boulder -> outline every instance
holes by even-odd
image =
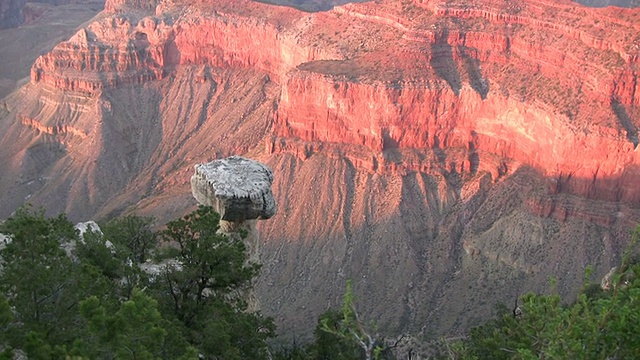
[[[267,166],[257,161],[237,156],[218,160],[205,164],[199,164],[195,166],[195,174],[191,177],[192,194],[200,204],[211,206],[220,214],[222,220],[232,222],[242,222],[246,220],[271,218],[275,214],[276,206],[271,187],[273,180],[273,173]]]

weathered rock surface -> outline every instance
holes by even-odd
[[[273,173],[267,166],[257,161],[237,156],[233,156],[228,158],[217,160],[204,164],[195,165],[195,173],[191,179],[192,195],[201,204],[211,206],[220,214],[222,220],[233,222],[242,222],[247,220],[268,219],[276,213],[276,206],[271,187],[273,180]]]
[[[104,217],[130,210],[171,220],[195,206],[188,186],[194,164],[239,153],[265,162],[276,174],[272,189],[281,210],[270,221],[261,223],[263,274],[256,287],[265,313],[276,317],[282,333],[304,334],[323,310],[340,304],[346,279],[351,279],[366,317],[375,318],[382,329],[391,332],[455,333],[490,315],[496,302],[512,302],[517,293],[548,290],[548,276],[557,277],[561,294],[568,298],[581,286],[585,264],[593,264],[602,275],[616,263],[634,225],[640,221],[639,85],[640,11],[615,8],[589,9],[567,1],[380,1],[340,6],[326,12],[312,13],[247,1],[122,1],[108,1],[104,12],[95,21],[34,63],[30,83],[0,103],[0,153],[2,213],[6,215],[26,199],[53,212],[66,211],[73,218],[94,214]]]

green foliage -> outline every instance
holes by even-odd
[[[162,234],[165,241],[177,244],[177,249],[170,248],[163,258],[176,258],[181,265],[170,267],[166,273],[162,283],[171,295],[172,306],[175,310],[177,316],[188,325],[196,320],[197,312],[202,310],[197,305],[213,301],[234,291],[248,288],[253,277],[257,275],[259,269],[259,265],[246,262],[245,246],[242,240],[235,237],[222,235],[217,232],[219,228],[219,215],[213,211],[211,207],[200,207],[199,209],[181,219],[169,222],[166,229]],[[241,303],[236,304],[243,308]]]
[[[316,329],[317,349],[319,358],[364,359],[382,359],[382,355],[384,348],[383,341],[379,338],[377,334],[372,334],[370,329],[367,329],[355,307],[355,297],[351,285],[351,281],[348,279],[346,291],[344,295],[341,313],[327,312],[320,317],[318,329]]]
[[[272,350],[272,360],[307,360],[318,359],[313,349],[314,345],[301,345],[296,341],[294,339],[293,345],[286,347],[281,347],[276,350]]]
[[[175,259],[177,263],[167,268],[163,275],[156,279],[154,287],[164,313],[184,326],[184,333],[189,342],[195,345],[205,356],[229,359],[251,358],[255,359],[266,358],[267,353],[266,339],[274,336],[275,328],[271,319],[254,313],[246,313],[247,305],[241,295],[250,287],[252,278],[257,275],[259,268],[257,264],[247,262],[244,243],[240,237],[222,235],[218,233],[220,217],[211,207],[200,207],[199,209],[181,219],[170,222],[162,235],[165,241],[177,245],[159,256],[160,260],[168,258]]]
[[[90,273],[84,271],[83,267],[72,261],[60,244],[69,244],[77,241],[77,235],[72,224],[62,215],[55,218],[46,218],[42,211],[32,213],[26,208],[22,208],[0,226],[0,232],[11,236],[12,240],[1,253],[3,268],[0,274],[0,289],[13,309],[13,322],[7,326],[12,327],[7,335],[9,344],[15,348],[27,343],[25,351],[39,354],[35,358],[47,358],[45,354],[53,354],[53,345],[67,343],[79,335],[77,305],[92,289],[93,280]]]
[[[76,244],[75,253],[78,258],[82,260],[83,264],[91,265],[105,277],[112,280],[119,280],[123,274],[123,268],[124,264],[123,259],[113,248],[110,248],[106,245],[104,237],[101,233],[93,231],[88,231],[83,235],[84,241]]]
[[[328,310],[320,316],[314,333],[315,337],[315,343],[313,348],[315,351],[315,359],[322,360],[328,360],[332,359],[339,360],[345,360],[362,359],[365,357],[364,350],[357,344],[356,344],[348,333],[345,334],[345,329],[343,325],[344,313],[333,310]]]
[[[117,310],[110,309],[110,304],[102,304],[98,298],[93,296],[83,301],[80,307],[82,316],[88,321],[88,334],[85,338],[85,343],[76,342],[74,351],[79,355],[83,355],[93,358],[142,359],[152,359],[159,358],[162,353],[164,342],[167,335],[166,327],[170,325],[163,319],[157,308],[157,302],[139,290],[135,290],[131,299],[121,303]]]
[[[6,335],[9,330],[10,326],[14,322],[14,317],[11,308],[11,306],[5,296],[0,295],[0,341],[4,341]]]
[[[121,219],[115,219],[102,226],[102,232],[88,231],[84,234],[84,241],[77,245],[76,252],[82,263],[92,265],[112,282],[117,283],[115,290],[124,298],[130,298],[134,289],[148,286],[148,276],[139,266],[150,258],[152,252],[158,249],[158,234],[150,228],[155,221],[151,218],[146,218],[134,216],[128,216]]]
[[[64,215],[48,219],[41,211],[22,208],[0,225],[0,231],[11,239],[0,254],[0,359],[12,359],[17,348],[33,359],[232,359],[392,359],[384,340],[375,333],[375,326],[361,321],[351,285],[348,281],[341,310],[329,310],[321,315],[315,330],[315,343],[302,347],[298,346],[270,355],[266,342],[275,332],[272,319],[247,311],[246,295],[260,267],[247,260],[242,234],[228,236],[218,233],[220,217],[209,207],[201,207],[194,212],[167,224],[166,230],[158,234],[152,230],[153,219],[134,217],[113,220],[103,227],[104,233],[88,231],[81,241],[73,226]],[[565,305],[558,295],[525,294],[520,299],[521,316],[504,309],[498,318],[472,330],[468,339],[444,343],[446,358],[470,359],[629,359],[638,357],[640,346],[640,264],[631,252],[632,247],[624,254],[622,263],[612,277],[610,289],[606,290],[588,282],[592,269],[586,270],[584,289],[573,304]],[[165,266],[157,275],[149,275],[140,267],[153,257]],[[633,234],[633,246],[640,239],[640,226]],[[168,245],[160,249],[158,238]]]
[[[370,332],[376,327],[372,324],[365,325],[356,309],[355,298],[349,279],[343,299],[342,307],[340,311],[330,309],[319,316],[314,333],[315,341],[307,346],[300,346],[296,344],[291,348],[281,350],[275,354],[275,359],[297,360],[301,359],[316,360],[350,360],[373,359],[394,359],[391,350],[379,336]]]
[[[516,317],[509,313],[505,313],[497,319],[477,328],[473,329],[469,338],[458,350],[456,358],[501,359],[611,359],[615,358],[624,359],[637,358],[640,350],[640,278],[635,274],[640,274],[640,264],[631,262],[630,249],[625,255],[619,270],[613,276],[611,289],[607,291],[597,290],[586,281],[582,292],[572,305],[563,305],[559,296],[528,294],[521,297],[522,316]],[[632,245],[637,243],[640,232],[639,227],[634,233]],[[590,269],[587,269],[585,278],[589,277]]]
[[[229,237],[218,234],[219,216],[210,208],[202,207],[195,212],[168,224],[162,236],[168,245],[164,250],[158,247],[158,234],[151,230],[152,219],[131,216],[114,220],[103,226],[103,232],[87,231],[81,240],[73,226],[64,215],[53,218],[44,217],[44,212],[23,208],[0,225],[0,232],[9,236],[11,241],[0,253],[0,338],[1,358],[13,358],[12,349],[19,349],[34,359],[195,359],[199,357],[233,359],[266,359],[267,349],[265,340],[274,335],[273,321],[256,313],[248,313],[242,296],[260,267],[247,262],[241,237]],[[174,257],[163,273],[156,277],[148,275],[140,266],[155,255],[166,260],[170,254]]]
[[[117,218],[105,224],[101,228],[105,235],[105,239],[111,242],[123,255],[134,263],[141,264],[150,258],[152,251],[158,246],[158,238],[156,232],[152,230],[154,223],[154,218],[134,216],[127,216],[123,218]]]

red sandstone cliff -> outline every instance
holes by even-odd
[[[6,214],[26,199],[76,217],[88,214],[111,215],[130,209],[168,217],[189,207],[188,180],[194,163],[235,153],[261,158],[275,169],[279,214],[261,226],[266,246],[264,278],[259,287],[268,311],[299,332],[326,306],[338,304],[344,279],[357,277],[357,289],[367,309],[392,331],[465,329],[470,323],[465,311],[489,312],[494,298],[509,302],[521,291],[544,290],[550,273],[565,281],[564,294],[570,294],[581,280],[586,262],[607,269],[628,238],[628,229],[640,220],[640,151],[637,146],[640,121],[640,10],[590,9],[565,1],[382,1],[345,5],[326,12],[313,13],[243,1],[109,1],[97,20],[35,61],[30,82],[0,108],[4,136],[0,142],[10,150],[0,155],[0,163],[9,175],[0,179]]]
[[[99,20],[37,60],[32,69],[32,81],[61,89],[95,94],[104,88],[163,79],[178,65],[251,68],[263,70],[284,86],[274,128],[274,136],[309,141],[346,143],[363,146],[376,153],[392,148],[465,148],[496,154],[534,167],[551,178],[593,179],[599,177],[634,176],[628,172],[640,162],[637,152],[637,110],[640,105],[638,67],[640,48],[640,13],[619,9],[597,10],[581,8],[571,3],[531,2],[506,6],[495,3],[418,1],[414,3],[353,4],[308,16],[292,9],[245,2],[219,2],[215,8],[192,6],[187,13],[176,14],[179,5],[159,5],[155,15],[143,17],[121,14]],[[638,202],[640,191],[631,185],[571,184],[580,193],[599,194],[601,198]],[[152,4],[107,2],[106,8],[118,13],[131,6],[144,10],[156,7]]]
[[[59,89],[95,94],[105,87],[110,88],[125,84],[137,84],[164,78],[177,65],[203,65],[219,67],[250,67],[259,69],[279,78],[299,64],[313,60],[340,57],[334,49],[300,44],[294,29],[307,26],[304,19],[299,18],[302,13],[290,8],[270,6],[258,3],[228,1],[219,3],[215,9],[192,7],[188,14],[175,14],[180,8],[176,6],[166,8],[160,5],[155,16],[132,15],[128,13],[120,14],[122,8],[137,6],[143,10],[153,6],[108,2],[104,8],[116,12],[114,16],[102,19],[81,30],[68,41],[60,44],[49,53],[37,59],[32,69],[32,81],[49,85]],[[293,28],[288,33],[282,28]]]

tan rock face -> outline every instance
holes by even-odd
[[[264,311],[277,317],[282,333],[300,333],[311,329],[318,314],[328,306],[339,305],[346,278],[352,278],[365,312],[391,331],[456,332],[474,324],[467,314],[490,315],[494,302],[511,302],[517,293],[548,290],[548,276],[558,277],[562,294],[570,297],[581,285],[585,263],[607,271],[629,239],[629,228],[640,222],[639,83],[640,9],[589,9],[567,1],[380,1],[351,4],[316,13],[246,1],[227,0],[211,2],[110,1],[97,20],[35,61],[30,83],[0,103],[1,167],[0,188],[6,215],[26,198],[55,212],[67,210],[72,218],[94,214],[107,216],[133,210],[171,220],[194,205],[189,186],[193,165],[239,153],[265,162],[276,173],[272,190],[281,210],[258,228],[264,243],[262,280],[257,284]]]

